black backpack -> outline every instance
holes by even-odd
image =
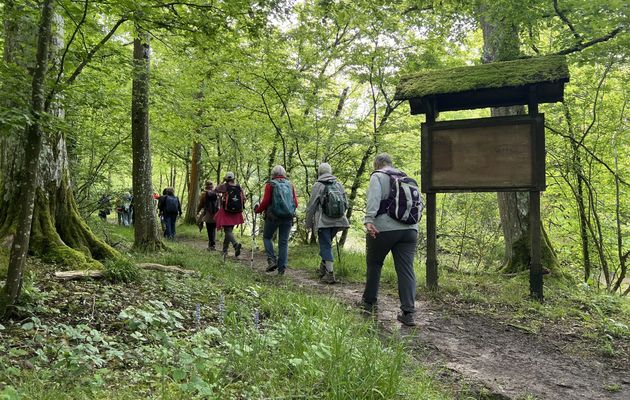
[[[170,214],[177,214],[179,211],[179,201],[177,197],[173,196],[167,195],[165,199],[164,210],[165,213]]]
[[[218,210],[218,208],[217,195],[215,191],[206,191],[205,194],[205,203],[204,207],[205,211],[211,214],[215,214]]]
[[[243,211],[242,188],[238,185],[233,186],[228,184],[226,186],[226,190],[224,202],[224,211],[232,213],[239,213]]]
[[[420,193],[417,182],[402,172],[397,172],[385,170],[378,170],[373,173],[380,172],[389,176],[390,180],[390,191],[387,198],[381,201],[377,215],[387,214],[392,218],[400,222],[407,224],[415,224],[420,220],[424,206]]]

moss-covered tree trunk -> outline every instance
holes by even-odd
[[[132,165],[133,177],[132,176],[134,201],[134,248],[143,251],[155,251],[163,247],[159,234],[157,219],[154,210],[152,176],[152,169],[149,130],[149,63],[150,49],[148,32],[138,29],[134,41],[133,66],[132,105],[131,109],[132,121],[132,143],[133,161]]]
[[[30,253],[71,268],[96,268],[102,266],[95,259],[100,260],[118,256],[117,252],[93,234],[79,213],[73,196],[65,138],[63,133],[46,129],[41,132],[41,150],[39,154],[35,195],[29,247]],[[25,186],[29,170],[24,166],[33,158],[25,153],[25,137],[22,132],[9,132],[2,138],[2,150],[6,155],[0,169],[0,182],[2,182],[3,195],[0,201],[0,236],[3,244],[8,245],[14,241],[19,220],[19,208],[24,202],[26,194]],[[19,24],[5,24],[5,41],[10,42],[12,51],[3,53],[5,60],[18,70],[29,71],[35,63],[33,59],[29,61],[33,46],[29,32],[34,28],[28,24],[29,18],[21,18]],[[60,15],[53,13],[49,53],[53,66],[58,65],[57,59],[64,47],[63,38],[63,20]],[[62,98],[57,97],[51,104],[47,111],[52,117],[63,118]],[[16,19],[23,14],[23,10],[11,16]]]
[[[42,5],[42,10],[38,33],[36,66],[32,81],[31,114],[32,122],[26,127],[26,139],[24,171],[24,183],[22,187],[23,196],[20,203],[17,224],[17,228],[11,249],[6,282],[0,295],[0,316],[7,316],[13,313],[21,291],[23,271],[29,246],[31,228],[37,183],[39,159],[42,140],[42,131],[45,97],[45,80],[48,69],[49,47],[51,31],[53,8],[53,0],[46,0]]]
[[[504,272],[515,272],[529,269],[531,244],[530,240],[529,192],[499,192],[497,195],[505,246],[504,264],[503,268]],[[483,50],[483,63],[515,59],[520,57],[520,43],[518,35],[518,27],[510,20],[508,15],[503,15],[500,8],[482,5],[478,10],[484,39]],[[542,265],[550,269],[556,269],[558,262],[550,242],[541,224],[541,247]],[[523,106],[492,108],[492,116],[520,115],[526,113]]]

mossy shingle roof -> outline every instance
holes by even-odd
[[[477,90],[510,87],[519,87],[542,83],[556,83],[568,81],[569,77],[568,67],[564,56],[545,56],[464,67],[460,67],[440,70],[431,70],[404,76],[400,80],[396,90],[395,99],[402,100],[416,99],[434,95],[453,94]]]

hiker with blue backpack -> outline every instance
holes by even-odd
[[[240,255],[242,246],[236,239],[233,232],[234,227],[244,223],[243,211],[245,202],[245,196],[241,187],[235,180],[235,176],[233,172],[227,172],[224,178],[224,182],[217,187],[216,192],[221,195],[220,207],[214,218],[217,230],[223,229],[224,233],[224,238],[222,252],[224,259],[227,255],[229,248],[229,244],[233,245],[235,258]]]
[[[158,200],[158,208],[163,219],[165,228],[164,235],[167,239],[174,240],[176,232],[176,221],[178,217],[181,217],[182,213],[180,200],[175,194],[173,188],[166,188],[163,193],[166,193]]]
[[[416,282],[413,266],[417,243],[418,225],[423,207],[420,191],[416,182],[401,171],[394,168],[391,156],[385,153],[376,156],[368,188],[366,209],[364,224],[367,232],[366,239],[366,283],[360,306],[364,312],[371,313],[376,312],[377,297],[381,272],[387,253],[392,252],[397,277],[401,312],[397,317],[398,321],[407,326],[414,326]]]
[[[308,229],[317,229],[321,260],[318,272],[321,281],[328,284],[336,283],[333,267],[334,259],[332,245],[333,239],[338,232],[349,227],[349,222],[345,215],[348,205],[343,185],[337,181],[336,177],[332,173],[332,167],[327,163],[321,163],[318,168],[318,179],[314,184],[306,211],[305,224]]]
[[[260,213],[265,212],[265,222],[263,234],[263,241],[267,257],[268,268],[265,271],[270,272],[277,270],[278,275],[284,275],[288,261],[288,246],[289,236],[298,202],[294,186],[286,177],[286,171],[282,166],[276,165],[271,172],[271,178],[266,184],[263,198],[260,204],[255,207],[255,213]],[[274,253],[273,236],[278,229],[278,256]]]

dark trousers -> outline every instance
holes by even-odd
[[[365,289],[363,295],[363,302],[376,305],[382,267],[387,254],[391,251],[393,256],[398,283],[398,290],[402,311],[410,313],[415,311],[416,280],[413,265],[416,250],[417,238],[417,230],[406,229],[402,230],[380,232],[375,239],[367,234],[366,241],[366,260],[367,268]]]
[[[169,239],[174,239],[176,232],[176,224],[177,214],[164,214],[165,230],[165,237]]]
[[[208,246],[213,248],[216,244],[215,240],[216,238],[216,223],[206,223],[206,226],[208,238]]]
[[[224,231],[224,235],[223,248],[222,247],[223,252],[227,252],[229,248],[229,244],[231,243],[235,249],[238,243],[236,240],[233,232],[234,226],[223,226]]]

